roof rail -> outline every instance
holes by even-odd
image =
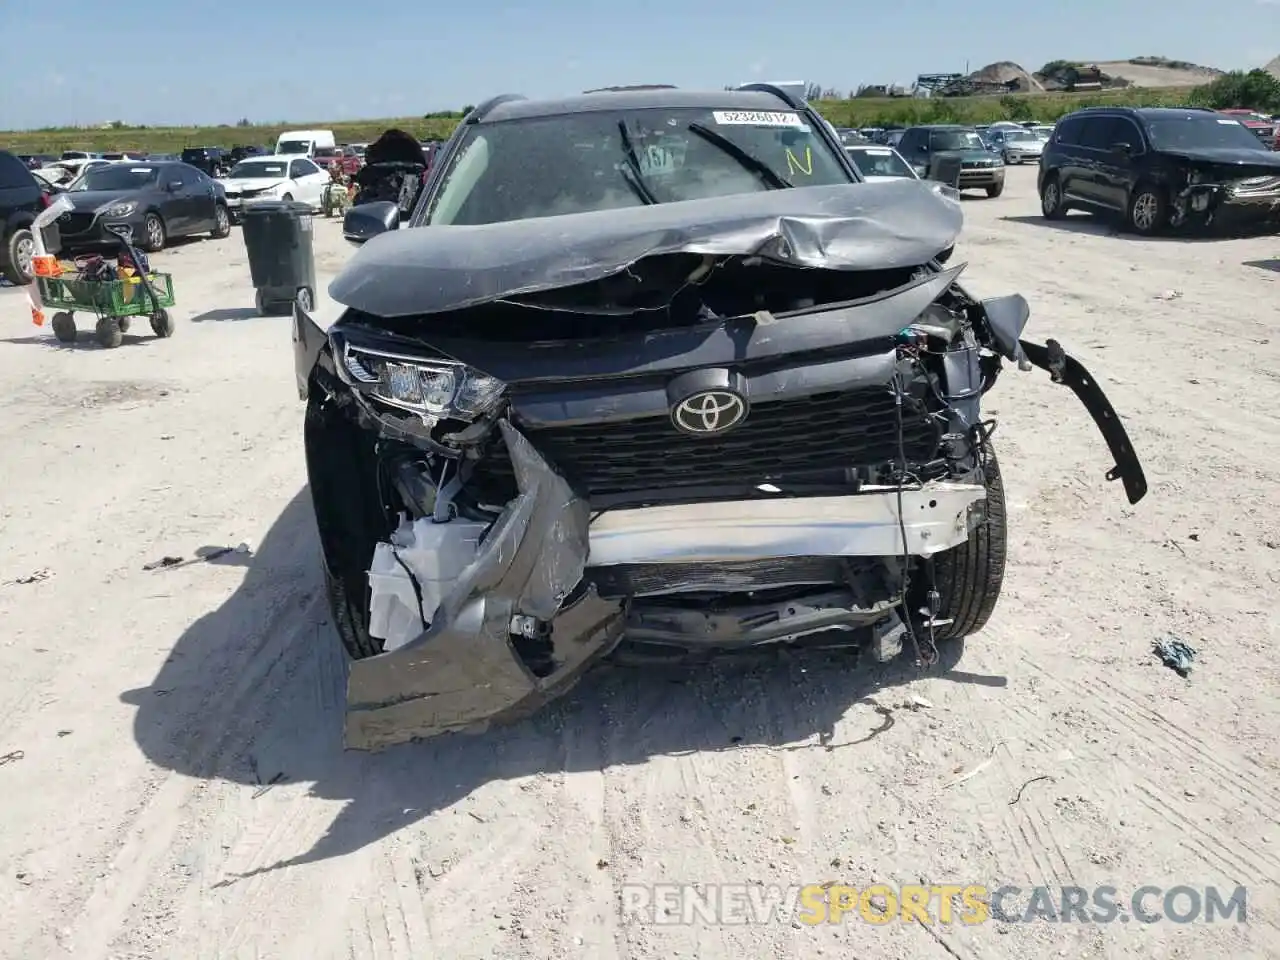
[[[751,91],[769,93],[779,98],[794,109],[805,109],[806,103],[802,95],[798,97],[780,85],[768,83],[753,82],[736,87],[737,91]]]
[[[528,99],[524,95],[510,93],[496,96],[489,99],[477,106],[464,118],[463,123],[474,124],[478,123],[496,107],[504,103]]]

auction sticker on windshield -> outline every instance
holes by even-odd
[[[641,171],[646,176],[674,173],[676,169],[676,157],[672,150],[665,147],[654,145],[648,145],[640,150],[638,158]]]
[[[713,111],[713,118],[718,125],[744,125],[774,127],[788,127],[802,129],[807,129],[807,125],[796,112],[732,111]]]

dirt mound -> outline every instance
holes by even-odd
[[[1262,68],[1278,79],[1280,79],[1280,56],[1277,56]]]
[[[1187,62],[1158,57],[1139,57],[1126,61],[1091,62],[1090,66],[1095,66],[1104,73],[1116,78],[1122,78],[1137,87],[1174,87],[1197,86],[1210,82],[1222,74],[1221,70]]]
[[[1006,84],[1017,80],[1019,90],[1028,91],[1042,91],[1044,86],[1019,64],[1009,61],[1000,61],[985,66],[975,71],[969,75],[968,79],[975,82]]]

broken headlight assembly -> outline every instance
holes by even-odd
[[[506,387],[502,381],[455,361],[412,356],[356,346],[344,341],[338,347],[339,361],[337,368],[340,378],[351,388],[384,404],[417,414],[430,425],[444,418],[471,422],[494,408],[501,399]]]

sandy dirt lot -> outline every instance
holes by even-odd
[[[31,324],[20,292],[0,289],[0,952],[4,960],[567,958],[966,958],[1273,958],[1280,955],[1280,761],[1276,598],[1280,593],[1280,238],[1206,242],[1129,239],[1083,216],[1054,226],[1038,219],[1033,168],[1013,169],[1003,198],[966,203],[968,222],[957,256],[975,293],[1023,292],[1033,305],[1030,337],[1056,337],[1103,382],[1144,459],[1152,494],[1134,509],[1103,475],[1110,463],[1102,440],[1073,396],[1040,373],[1007,371],[990,398],[1010,501],[1011,553],[1004,595],[992,624],[928,673],[823,654],[689,672],[604,670],[530,723],[477,737],[445,739],[366,756],[339,748],[344,661],[321,595],[313,520],[305,483],[287,318],[255,318],[241,238],[188,243],[156,258],[177,277],[178,333],[169,341],[130,335],[119,350],[61,346]],[[628,884],[829,883],[1116,887],[1121,903],[1140,887],[1248,888],[1248,922],[869,924],[853,913],[843,924],[652,924],[621,910]],[[1158,663],[1150,648],[1173,634],[1201,653],[1189,680]],[[253,553],[159,571],[144,564],[244,541]],[[319,223],[317,243],[325,282],[348,256],[335,223]]]

